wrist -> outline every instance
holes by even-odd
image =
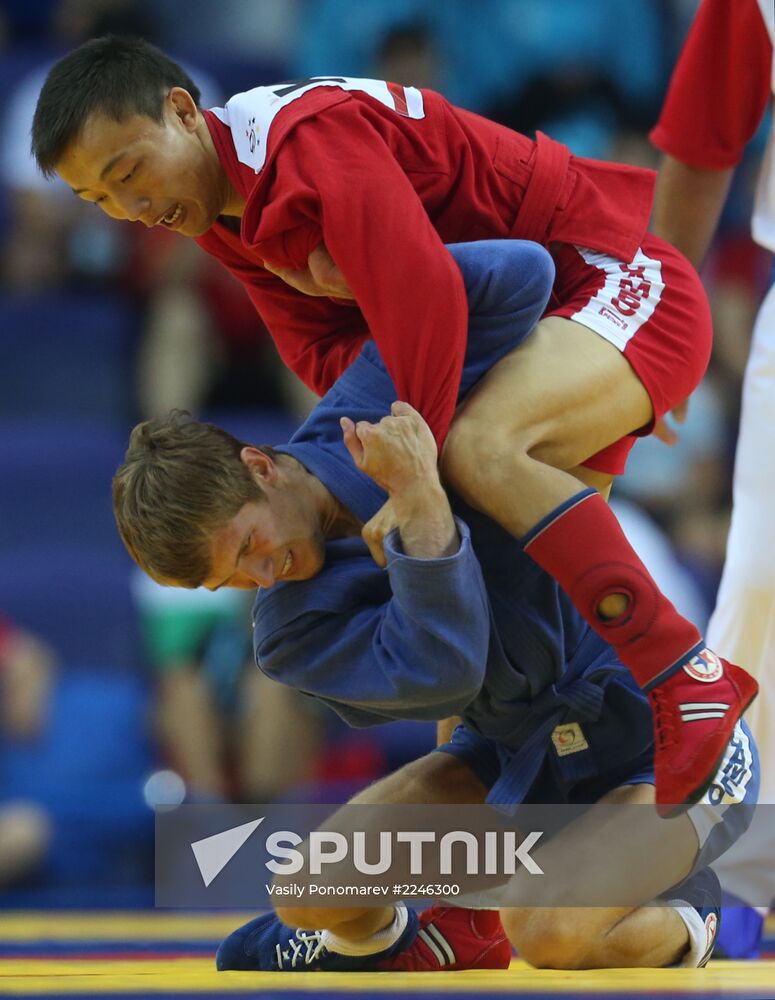
[[[421,517],[436,512],[441,508],[449,508],[449,502],[445,491],[438,480],[434,481],[422,480],[403,486],[399,489],[389,491],[390,498],[396,517],[400,520],[408,520],[415,517]]]
[[[391,499],[403,550],[407,556],[424,559],[437,559],[455,554],[459,547],[459,534],[446,493],[440,485],[429,488],[426,483],[425,489],[403,493],[399,496],[391,494]]]

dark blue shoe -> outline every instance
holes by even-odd
[[[322,942],[323,931],[294,929],[280,922],[274,914],[268,914],[254,919],[233,932],[222,942],[216,954],[216,967],[218,971],[235,970],[303,972],[320,971],[367,971],[378,962],[410,946],[413,942],[419,926],[417,914],[409,909],[407,926],[400,938],[391,947],[373,955],[360,957],[340,955],[329,951]]]

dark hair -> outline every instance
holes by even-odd
[[[144,115],[158,122],[163,120],[164,97],[172,87],[180,87],[188,90],[198,107],[201,92],[183,69],[156,47],[143,39],[108,35],[89,40],[59,60],[49,72],[38,99],[32,127],[32,152],[42,172],[50,177],[69,144],[77,135],[88,117],[95,112],[101,112],[118,123],[135,114]]]
[[[211,571],[211,546],[214,534],[223,529],[245,503],[264,499],[265,495],[239,457],[244,443],[215,425],[197,422],[183,411],[173,411],[169,416],[140,423],[133,429],[124,462],[113,477],[113,508],[119,532],[130,554],[142,569],[159,582],[199,587]],[[266,454],[275,455],[271,448],[261,447]]]

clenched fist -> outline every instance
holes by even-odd
[[[346,445],[358,468],[375,480],[387,493],[393,494],[424,485],[438,483],[437,461],[438,457],[437,447],[431,431],[422,416],[406,402],[396,401],[391,405],[391,415],[384,417],[377,425],[363,420],[356,424],[346,416],[340,420]]]
[[[345,444],[357,467],[372,478],[388,495],[389,499],[377,514],[364,526],[362,534],[375,561],[381,566],[385,566],[384,539],[393,528],[398,527],[405,553],[418,558],[439,558],[455,552],[458,546],[457,530],[448,500],[439,479],[437,463],[438,453],[434,437],[423,417],[407,403],[396,400],[391,407],[391,413],[375,424],[367,421],[354,422],[346,416],[340,419]]]

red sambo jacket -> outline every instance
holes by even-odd
[[[510,237],[584,245],[628,262],[635,254],[649,221],[654,179],[651,171],[573,157],[565,147],[540,134],[537,142],[450,104],[436,93],[377,81],[342,78],[318,78],[256,89],[233,97],[224,107],[204,113],[220,159],[231,183],[246,200],[239,237],[218,222],[196,242],[224,263],[245,286],[287,365],[313,390],[322,395],[354,359],[366,337],[373,336],[401,397],[421,411],[441,444],[454,412],[466,343],[467,306],[462,279],[443,243]],[[330,299],[303,296],[262,267],[263,262],[299,269],[322,240],[341,269],[360,308]]]

